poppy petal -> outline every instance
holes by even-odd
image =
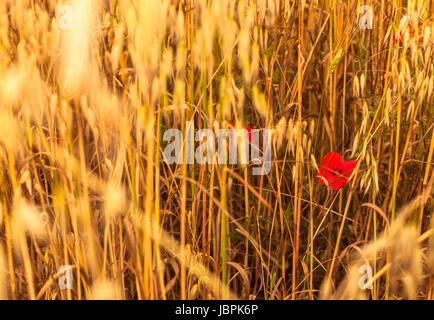
[[[339,190],[344,186],[345,186],[346,183],[347,185],[348,180],[345,178],[339,178],[339,179],[330,185],[334,190]]]
[[[331,152],[327,154],[326,154],[323,159],[322,162],[322,166],[331,169],[339,167],[342,165],[342,157],[339,153],[335,152]]]
[[[320,168],[317,177],[322,185],[323,184],[330,185],[331,182],[335,181],[338,176],[333,172],[329,170],[324,168]]]
[[[343,173],[346,177],[350,177],[357,165],[357,160],[350,160],[343,163],[343,165],[342,170],[343,168]]]
[[[246,128],[248,135],[248,140],[250,144],[252,141],[252,139],[251,126],[247,125],[249,126],[246,126]]]
[[[344,162],[341,155],[336,152],[330,152],[323,157],[322,164],[322,168],[318,168],[317,177],[320,183],[328,185],[335,190],[341,189],[344,185],[348,183],[349,179],[354,170],[357,165],[357,160],[352,160]]]
[[[338,190],[342,188],[345,184],[347,184],[349,180],[348,178],[350,177],[354,170],[357,164],[357,160],[349,160],[351,161],[347,161],[342,164],[341,173],[342,177],[337,176],[337,180],[330,185],[334,190]]]

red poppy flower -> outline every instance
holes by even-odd
[[[248,140],[250,144],[252,141],[252,139],[251,126],[247,125],[249,126],[246,126],[246,128],[248,135]]]
[[[394,40],[394,42],[398,44],[402,44],[403,43],[403,39],[404,37],[402,33],[400,33],[399,36],[397,36]]]
[[[322,167],[318,169],[317,176],[318,179],[321,184],[326,184],[335,190],[339,190],[347,183],[357,164],[357,160],[344,161],[339,153],[334,152],[330,152],[323,157],[322,163]]]
[[[401,45],[403,43],[404,39],[404,34],[400,32],[398,36],[394,39],[394,42]],[[419,37],[418,41],[421,43],[423,43],[424,37],[420,31],[419,33]],[[415,32],[415,30],[414,28],[410,26],[409,29],[410,36],[413,36]]]
[[[244,128],[247,130],[248,140],[250,144],[252,141],[251,125],[250,127],[249,125]],[[233,127],[236,127],[236,122],[233,122]]]

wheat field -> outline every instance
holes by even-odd
[[[255,299],[264,300],[329,299],[434,299],[434,82],[433,39],[434,3],[429,0],[346,1],[340,0],[0,0],[0,299],[73,300],[98,299]],[[164,137],[168,129],[177,129],[185,137],[189,123],[214,134],[220,129],[268,129],[271,135],[269,173],[254,175],[255,163],[187,163],[187,143],[182,143],[179,163],[167,163],[164,151],[169,142]],[[352,165],[346,179],[340,169],[340,187],[326,177],[330,169],[324,160],[330,152],[340,155],[338,166]]]

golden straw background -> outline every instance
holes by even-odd
[[[0,0],[0,299],[434,299],[434,124],[433,1],[429,1],[279,0]],[[196,129],[243,128],[272,128],[272,163],[269,175],[252,175],[253,164],[191,164],[169,165],[163,159],[163,133],[174,127],[185,133],[187,121],[194,121]],[[351,181],[338,192],[320,183],[315,175],[325,154],[338,151],[345,160],[358,159],[358,165]],[[360,6],[365,4],[373,7],[373,30],[359,29]],[[61,290],[58,284],[64,264],[73,267],[73,290]],[[72,29],[60,28],[59,9],[63,4],[72,7]],[[361,289],[359,267],[371,266],[373,276]]]

